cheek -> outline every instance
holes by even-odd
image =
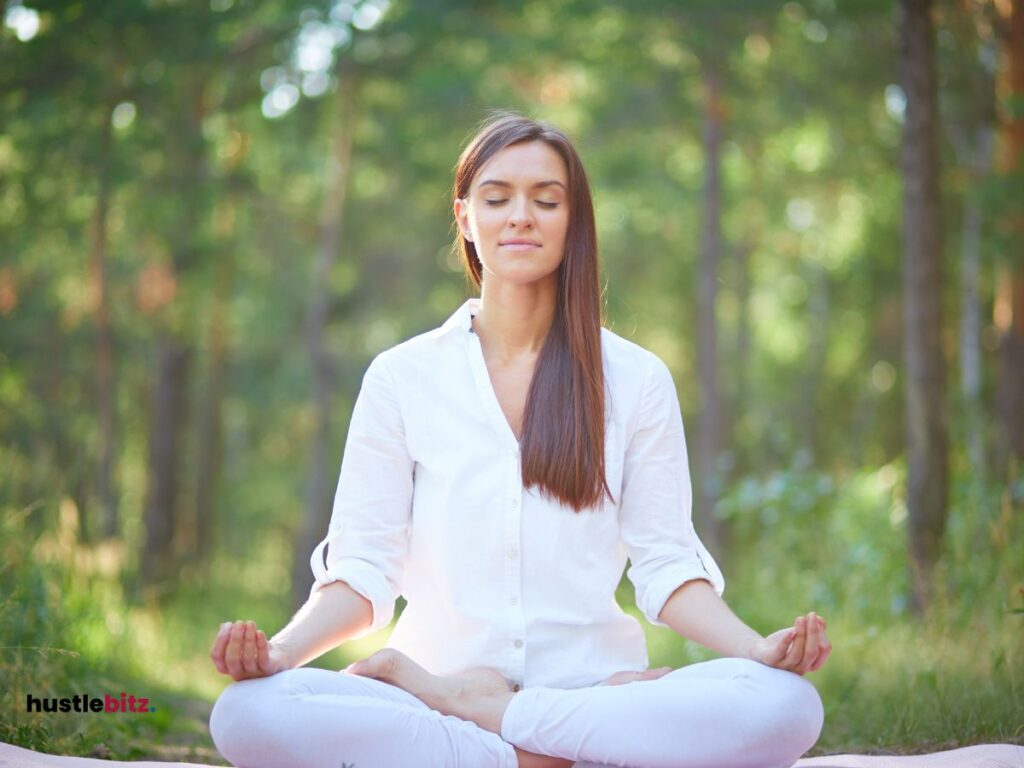
[[[497,211],[489,210],[485,210],[478,213],[474,218],[470,220],[470,226],[481,232],[489,232],[495,229],[503,228],[505,220]]]

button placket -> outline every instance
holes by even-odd
[[[510,668],[513,673],[510,677],[522,682],[525,672],[524,652],[525,623],[521,605],[522,564],[521,553],[521,507],[522,485],[520,454],[518,446],[509,450],[508,484],[503,509],[504,513],[506,594],[508,605],[507,613],[508,619],[507,632]]]

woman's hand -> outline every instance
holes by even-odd
[[[826,623],[824,619],[811,612],[804,616],[796,619],[793,627],[780,630],[754,643],[750,656],[754,660],[770,666],[790,671],[800,675],[818,670],[830,655],[832,647],[825,633]]]
[[[210,656],[218,672],[229,675],[236,681],[273,675],[291,667],[283,652],[267,640],[262,630],[257,630],[254,621],[237,621],[222,624],[212,646]]]

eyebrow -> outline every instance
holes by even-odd
[[[493,185],[511,189],[512,185],[508,182],[500,180],[489,179],[481,182],[478,186],[478,188],[488,185]],[[560,187],[565,191],[565,187],[560,181],[554,180],[546,180],[535,183],[531,188],[542,188],[556,185]]]

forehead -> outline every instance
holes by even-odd
[[[558,181],[567,189],[568,183],[566,166],[560,154],[545,141],[531,141],[506,147],[498,152],[480,168],[474,179],[473,186],[478,187],[484,182],[491,180],[506,182],[516,186],[529,187],[540,182],[551,181]]]

